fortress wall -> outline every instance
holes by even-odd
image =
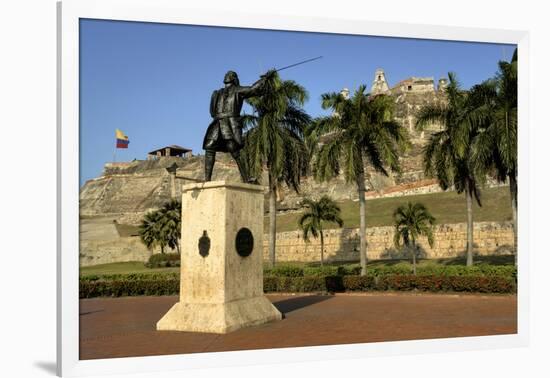
[[[139,236],[134,236],[130,234],[121,236],[114,221],[118,218],[116,214],[81,218],[79,230],[80,235],[79,250],[79,260],[80,266],[85,266],[118,262],[137,261],[147,261],[153,253],[160,253],[160,248],[157,248],[153,251],[149,251],[141,241]],[[166,252],[170,253],[175,252],[167,247]]]
[[[126,213],[139,211],[145,209],[159,207],[166,199],[170,197],[170,176],[161,171],[156,175],[128,175],[106,176],[88,183],[84,187],[81,191],[80,196],[80,203],[81,215],[98,215],[114,213]]]
[[[147,250],[138,237],[115,237],[102,240],[81,240],[79,253],[81,266],[85,266],[117,262],[134,261],[147,261],[151,254],[160,252],[160,250],[151,251]],[[436,226],[434,247],[430,248],[425,238],[421,238],[419,242],[420,258],[450,258],[464,255],[466,246],[466,223],[440,225]],[[513,254],[513,231],[511,223],[485,222],[474,223],[474,252],[479,255]],[[320,261],[320,244],[319,239],[310,238],[310,243],[304,242],[301,231],[277,233],[276,258],[278,262],[307,262]],[[359,229],[332,229],[325,231],[325,261],[359,261]],[[404,251],[395,249],[393,245],[393,227],[372,227],[367,229],[367,251],[369,259],[386,259],[407,258],[411,256]],[[268,238],[266,233],[263,240],[263,260],[268,261]],[[175,252],[167,248],[166,253]]]
[[[419,240],[420,257],[427,258],[449,258],[464,255],[466,247],[466,223],[448,224],[436,226],[434,237],[434,247],[430,248],[425,237]],[[474,253],[480,255],[513,254],[513,231],[511,223],[485,222],[474,223]],[[301,231],[277,233],[276,258],[279,262],[299,261],[303,262],[316,261],[320,260],[320,240],[311,238],[309,243],[304,242]],[[332,229],[325,231],[325,260],[330,261],[359,261],[359,229]],[[368,259],[381,259],[410,258],[409,254],[395,249],[393,245],[394,227],[372,227],[367,229],[367,251]],[[266,234],[264,238],[264,260],[268,261],[268,242]]]
[[[370,191],[366,193],[366,199],[369,200],[370,199],[385,198],[406,196],[436,193],[443,191],[439,185],[435,180],[429,179],[425,179],[405,184],[398,185],[394,187],[389,188],[386,190],[382,189],[381,191]]]
[[[138,237],[119,237],[115,239],[105,240],[80,240],[79,261],[79,266],[87,266],[111,263],[137,261],[147,262],[152,254],[160,253],[160,247],[157,247],[152,250],[148,250]],[[165,253],[177,253],[177,251],[166,246]]]
[[[118,223],[122,224],[133,225],[140,225],[142,221],[144,216],[147,212],[148,211],[143,211],[141,212],[131,212],[126,213],[118,214],[116,219]]]
[[[139,261],[147,261],[153,252],[149,251],[141,241],[139,237],[129,237],[125,238],[119,238],[116,240],[108,240],[104,241],[94,240],[80,240],[79,260],[80,266],[86,266],[118,262]]]

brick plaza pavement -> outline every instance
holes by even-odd
[[[302,295],[268,295],[268,297],[284,315],[284,320],[239,330],[225,335],[183,332],[155,331],[155,324],[177,300],[178,296],[150,297],[98,298],[80,300],[80,359],[88,359],[225,351],[389,341],[508,334],[517,333],[517,297],[510,295],[502,296],[423,294],[396,294],[374,293],[370,294]]]

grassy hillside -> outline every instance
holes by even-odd
[[[147,268],[143,262],[120,262],[118,263],[113,263],[94,265],[92,266],[80,267],[80,275],[104,275],[119,274],[142,273],[161,273],[180,272],[180,267],[162,268]]]
[[[459,223],[466,222],[466,202],[464,194],[459,195],[455,192],[445,192],[420,195],[367,200],[366,204],[367,222],[367,227],[392,225],[392,213],[399,205],[409,202],[422,202],[434,216],[439,224],[450,223]],[[510,196],[508,187],[483,189],[481,197],[482,208],[474,204],[474,221],[504,221],[511,220]],[[359,227],[359,202],[349,201],[339,202],[342,212],[345,228]],[[281,232],[299,229],[297,223],[300,213],[277,215],[277,231]],[[268,219],[266,216],[264,223],[266,232],[268,225]],[[333,229],[338,226],[334,224],[326,226]]]

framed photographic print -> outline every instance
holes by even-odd
[[[494,348],[527,345],[528,265],[526,190],[528,180],[527,119],[528,36],[526,32],[348,21],[191,10],[174,1],[113,1],[58,3],[58,202],[58,374],[65,376],[141,372],[268,363]]]

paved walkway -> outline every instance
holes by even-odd
[[[305,296],[275,295],[267,296],[285,316],[281,321],[243,329],[224,335],[182,332],[156,331],[155,324],[179,298],[175,296],[163,297],[138,297],[85,299],[80,301],[80,359],[88,359],[241,350],[371,342],[503,334],[517,333],[517,297],[511,296],[381,294],[354,295],[338,294],[333,296],[309,295]]]

